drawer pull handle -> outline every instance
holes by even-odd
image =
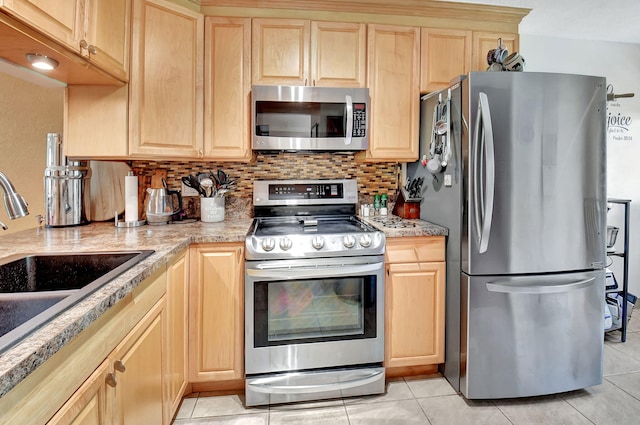
[[[114,369],[119,372],[125,372],[126,370],[126,368],[124,364],[121,360],[118,360],[114,362]]]
[[[108,373],[105,378],[105,383],[110,386],[112,387],[116,387],[117,383],[116,378],[114,373]]]

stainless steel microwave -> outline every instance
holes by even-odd
[[[309,87],[304,86],[252,86],[252,149],[262,151],[276,150],[283,151],[353,151],[366,150],[368,146],[369,118],[369,89],[363,88]]]

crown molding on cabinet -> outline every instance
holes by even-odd
[[[452,20],[493,22],[517,25],[532,9],[510,7],[425,0],[350,0],[346,2],[341,0],[199,0],[203,11],[209,7],[218,8],[284,9],[302,11],[319,11],[348,13],[373,14],[434,18]]]

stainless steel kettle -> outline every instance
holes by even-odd
[[[148,224],[152,225],[157,224],[167,224],[172,220],[172,216],[182,210],[182,198],[179,191],[168,190],[166,187],[162,188],[148,188],[147,190],[148,196],[145,208],[146,215]]]

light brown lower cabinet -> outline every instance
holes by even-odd
[[[239,243],[193,244],[190,249],[190,263],[189,344],[189,380],[193,385],[193,391],[220,388],[242,388],[244,347],[244,243]],[[222,387],[216,387],[215,383],[222,383]]]
[[[157,424],[168,423],[162,408],[164,390],[163,386],[164,354],[163,340],[164,336],[167,274],[165,267],[156,271],[62,348],[48,360],[37,368],[8,393],[0,398],[0,422],[14,425],[63,424],[121,424],[121,418],[136,418],[148,416],[152,410],[160,413],[149,416]]]
[[[107,413],[107,393],[109,389],[106,382],[111,373],[110,370],[110,362],[107,358],[94,372],[55,415],[49,422],[49,424],[62,425],[93,425],[110,424]]]
[[[385,297],[385,364],[388,375],[411,374],[413,370],[420,372],[420,367],[435,365],[434,372],[438,364],[444,362],[444,334],[446,270],[444,237],[387,238]]]
[[[107,385],[112,386],[116,395],[116,399],[114,403],[115,419],[114,423],[123,424],[168,424],[171,419],[164,417],[163,400],[164,353],[163,346],[163,330],[166,311],[166,299],[162,299],[118,346],[109,358],[113,369],[112,382],[106,381]]]
[[[167,267],[167,337],[165,343],[167,355],[167,366],[166,379],[167,399],[165,405],[166,415],[170,418],[177,411],[188,384],[187,380],[188,376],[188,305],[189,283],[189,253],[187,249],[180,254]]]
[[[56,415],[50,423],[55,424],[91,425],[96,424],[168,424],[179,406],[187,384],[187,317],[189,258],[187,249],[169,263],[167,270],[167,294],[136,326]]]
[[[170,420],[163,411],[163,322],[165,318],[166,301],[164,296],[153,308],[135,327],[64,405],[48,423],[58,425],[145,424],[168,424]]]

